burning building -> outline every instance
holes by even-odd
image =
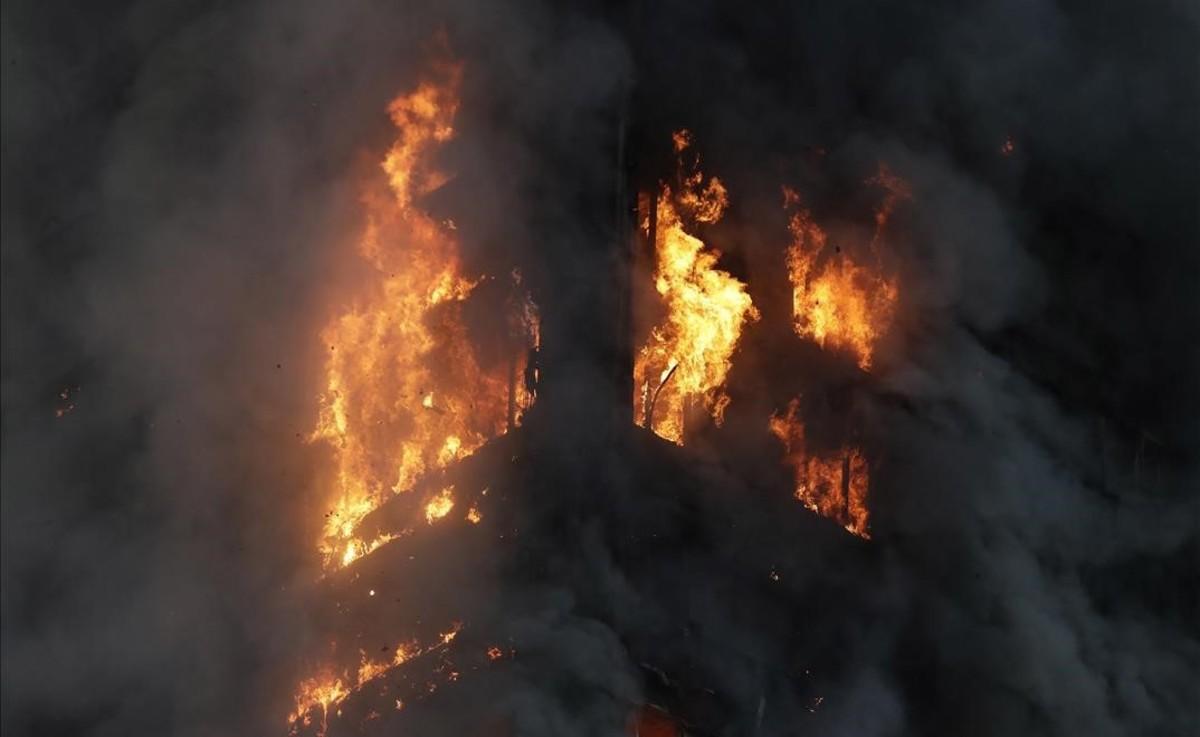
[[[61,312],[87,316],[64,358],[20,373],[5,335],[5,734],[110,733],[695,737],[833,734],[1169,734],[1188,723],[1189,686],[1200,669],[1194,558],[1197,548],[1191,331],[1133,327],[1138,311],[1175,314],[1196,258],[1171,246],[1198,235],[1187,209],[1200,184],[1163,151],[1198,152],[1187,126],[1200,108],[1177,59],[1189,39],[1173,8],[1124,20],[1166,39],[1156,50],[1113,38],[1085,13],[1051,4],[978,10],[586,3],[569,11],[534,2],[507,9],[454,1],[444,7],[300,6],[290,19],[251,5],[167,22],[145,9],[131,12],[99,72],[115,121],[93,139],[15,122],[13,177],[79,217],[85,227],[6,215],[6,267],[11,238],[113,245],[113,254],[64,270]],[[94,141],[96,152],[57,163],[99,171],[67,199],[38,177],[64,140]],[[83,506],[9,495],[40,480],[98,492]],[[21,404],[14,388],[44,374],[46,407]],[[6,275],[7,305],[42,315]],[[66,102],[36,96],[31,121]],[[1130,104],[1129,89],[1160,89]]]
[[[327,383],[312,441],[328,445],[335,459],[318,549],[326,565],[319,588],[325,630],[309,676],[300,681],[288,722],[294,734],[386,733],[488,689],[495,671],[520,671],[540,654],[514,628],[508,608],[483,616],[494,606],[467,582],[482,571],[538,589],[552,584],[580,597],[579,609],[611,627],[637,664],[629,693],[606,695],[632,734],[717,734],[733,725],[754,732],[767,728],[766,697],[821,703],[815,683],[778,681],[761,684],[753,725],[740,715],[743,706],[685,653],[689,647],[718,648],[690,623],[685,601],[653,601],[665,546],[713,570],[715,582],[804,628],[804,607],[776,588],[786,561],[718,573],[728,562],[707,551],[711,535],[695,528],[725,503],[761,505],[786,519],[778,527],[809,544],[843,549],[844,565],[860,566],[869,578],[869,553],[807,513],[833,520],[850,534],[868,539],[869,464],[864,449],[843,442],[827,449],[806,439],[805,403],[797,396],[761,422],[782,445],[779,462],[795,476],[792,495],[767,486],[732,492],[715,467],[733,367],[743,332],[761,318],[748,284],[722,267],[722,253],[701,237],[722,220],[732,195],[718,176],[706,175],[691,131],[630,140],[632,110],[614,117],[618,145],[613,181],[613,222],[597,236],[615,257],[595,287],[607,295],[597,331],[542,346],[538,302],[514,266],[497,324],[508,329],[491,361],[484,359],[464,317],[464,305],[494,274],[465,275],[455,221],[424,211],[425,199],[452,181],[434,166],[438,149],[454,136],[465,64],[438,58],[423,81],[387,105],[397,135],[380,166],[387,187],[363,197],[367,211],[359,252],[379,276],[320,336],[328,346]],[[900,287],[882,273],[886,223],[907,185],[883,168],[863,184],[882,189],[867,250],[874,262],[863,265],[830,244],[793,189],[782,189],[792,242],[785,253],[796,338],[853,358],[851,371],[867,375],[878,338],[888,330]],[[585,520],[617,555],[608,562],[633,594],[664,613],[653,639],[642,621],[613,622],[612,600],[575,590],[566,571],[595,564],[569,555],[551,566],[537,549]],[[661,514],[631,525],[605,485],[620,483]],[[520,720],[493,705],[465,709],[464,729],[482,718],[502,731],[520,728]],[[572,352],[582,350],[601,375],[581,387]],[[556,480],[555,456],[571,450],[582,455],[566,477]],[[557,508],[536,496],[566,486],[569,506]],[[830,667],[815,647],[792,666]],[[841,587],[815,579],[811,589],[852,597]],[[621,387],[632,387],[632,404],[608,402]],[[439,559],[438,548],[457,548],[457,565]],[[697,455],[688,446],[708,436],[708,451]],[[545,506],[546,519],[527,516]],[[848,411],[840,426],[854,425]]]

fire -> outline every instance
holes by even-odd
[[[867,494],[869,483],[869,469],[866,459],[858,448],[846,445],[833,453],[817,455],[809,452],[806,444],[805,427],[799,416],[799,400],[792,399],[785,414],[771,416],[768,425],[769,430],[784,446],[786,463],[793,468],[796,483],[795,496],[810,510],[838,522],[849,532],[864,538],[868,537],[868,519]]]
[[[784,188],[785,207],[793,211],[789,223],[792,241],[786,256],[789,275],[793,288],[793,323],[796,333],[831,349],[849,351],[863,370],[871,370],[875,346],[893,320],[898,292],[897,281],[884,277],[878,264],[865,265],[851,258],[844,249],[832,248],[824,231],[800,205],[800,198],[794,191]],[[869,182],[884,187],[886,194],[875,214],[875,232],[868,248],[878,263],[878,250],[883,231],[898,201],[909,196],[907,186],[883,167]]]
[[[463,625],[462,622],[454,622],[450,630],[440,635],[440,645],[448,645],[453,641],[461,630]]]
[[[641,347],[635,359],[634,376],[639,385],[634,396],[635,407],[641,406],[639,424],[650,427],[657,435],[682,445],[687,417],[700,406],[720,425],[729,399],[723,390],[733,354],[745,325],[759,317],[744,283],[716,267],[720,255],[689,232],[687,222],[710,224],[720,220],[729,201],[725,186],[714,176],[706,182],[697,165],[690,174],[681,175],[678,193],[663,183],[657,202],[654,239],[655,263],[655,287],[666,309],[664,319],[653,328],[646,344]],[[690,132],[678,130],[672,138],[683,170],[682,154],[691,144]]]
[[[874,263],[865,264],[849,256],[846,249],[832,247],[825,232],[801,205],[798,193],[784,188],[784,207],[792,211],[789,227],[793,239],[786,256],[793,293],[793,327],[798,335],[815,341],[820,347],[850,352],[864,372],[872,368],[876,345],[892,324],[899,295],[898,281],[884,275],[879,255],[883,234],[898,203],[912,196],[907,185],[881,164],[877,174],[866,183],[883,188],[884,195],[874,214],[874,231],[866,249]],[[784,445],[786,463],[792,467],[796,483],[795,496],[811,510],[838,522],[853,534],[869,538],[867,496],[869,484],[869,464],[860,448],[846,444],[834,452],[816,453],[809,450],[803,422],[799,414],[799,400],[793,398],[784,414],[771,416],[767,427]]]
[[[539,348],[539,315],[517,271],[512,272],[506,309],[507,359],[483,366],[469,338],[462,306],[485,278],[465,275],[455,226],[449,221],[439,222],[419,206],[422,197],[449,182],[449,176],[433,168],[433,153],[453,137],[462,66],[448,62],[435,67],[432,79],[392,101],[387,109],[398,135],[381,163],[384,180],[364,197],[366,224],[358,249],[374,276],[353,303],[327,323],[320,337],[329,350],[317,423],[310,440],[326,442],[333,452],[333,485],[318,545],[327,572],[344,567],[409,531],[364,537],[357,531],[363,519],[394,494],[410,492],[423,477],[470,455],[490,438],[514,428],[533,402],[532,387],[524,380],[529,352]],[[294,734],[320,717],[318,734],[325,735],[330,712],[368,683],[415,658],[448,647],[463,625],[459,622],[424,647],[416,641],[400,642],[389,659],[373,660],[363,651],[357,669],[325,668],[299,685],[288,721]],[[429,525],[446,516],[456,506],[451,486],[426,499],[422,510]],[[472,507],[467,517],[477,523],[482,516]]]
[[[345,699],[393,669],[414,659],[446,648],[454,639],[462,627],[462,622],[455,622],[450,629],[428,645],[422,646],[415,639],[396,645],[392,658],[385,660],[371,660],[364,651],[360,651],[360,663],[352,678],[348,672],[338,675],[327,669],[319,675],[302,682],[295,698],[296,709],[288,716],[292,734],[297,733],[300,728],[312,725],[314,715],[320,711],[320,723],[316,734],[322,737],[327,733],[329,708],[339,706]]]
[[[429,500],[425,506],[424,512],[427,523],[432,524],[436,521],[446,516],[453,508],[455,503],[452,494],[453,488],[446,488]]]
[[[328,726],[328,712],[330,707],[341,703],[350,693],[341,679],[329,674],[324,674],[303,681],[295,698],[296,709],[288,716],[288,723],[293,725],[293,731],[299,727],[311,725],[314,712],[320,711],[320,724],[316,733],[322,737],[326,734]]]
[[[470,340],[463,307],[487,277],[465,273],[456,226],[422,209],[422,199],[451,180],[434,166],[434,153],[454,137],[463,66],[444,62],[412,92],[396,97],[387,108],[397,136],[381,162],[382,181],[364,197],[366,224],[357,250],[372,272],[362,293],[328,322],[320,336],[328,351],[317,422],[310,439],[329,444],[333,459],[333,482],[318,545],[327,572],[346,566],[410,531],[364,536],[359,529],[364,519],[393,495],[411,492],[421,481],[477,451],[488,439],[513,429],[533,402],[539,367],[529,356],[539,348],[539,315],[516,270],[510,274],[507,359],[484,365]],[[706,415],[720,426],[729,400],[724,387],[744,328],[760,318],[745,283],[717,267],[721,255],[695,235],[697,227],[721,221],[730,199],[722,180],[704,175],[695,156],[683,165],[693,142],[690,132],[681,129],[672,136],[681,174],[670,184],[662,183],[653,208],[654,287],[664,312],[634,359],[639,422],[660,436],[681,445],[691,424]],[[851,351],[864,371],[871,367],[875,345],[892,320],[897,294],[896,282],[840,252],[830,252],[826,236],[788,190],[793,241],[787,256],[795,331],[825,347]],[[848,446],[830,454],[811,452],[795,399],[784,414],[771,417],[768,428],[784,445],[786,462],[795,470],[796,496],[811,510],[834,519],[855,534],[867,537],[868,465],[860,449]],[[368,684],[416,658],[449,647],[463,626],[458,622],[434,640],[400,642],[389,658],[375,660],[362,650],[358,664],[325,669],[300,684],[289,720],[293,733],[319,719],[319,735],[326,734],[330,711]],[[897,201],[908,194],[902,183],[882,170],[874,181],[889,193],[877,211],[872,253]],[[431,526],[456,507],[453,486],[444,486],[417,507]],[[472,504],[463,515],[473,525],[483,520],[479,508]],[[494,645],[485,651],[490,661],[505,655]],[[656,723],[649,716],[638,729],[651,730]]]
[[[523,382],[513,380],[524,373],[525,352],[537,341],[537,313],[514,272],[509,366],[482,367],[469,340],[461,306],[483,279],[466,277],[461,267],[459,243],[452,222],[438,222],[418,206],[420,198],[445,184],[450,178],[432,166],[432,154],[453,136],[462,66],[446,62],[435,69],[435,78],[394,99],[387,109],[398,135],[381,164],[388,184],[365,196],[367,224],[358,250],[376,274],[375,282],[352,306],[330,321],[321,335],[329,350],[318,422],[311,438],[329,443],[334,452],[336,475],[319,546],[328,570],[347,565],[391,540],[391,535],[363,540],[355,532],[361,520],[392,494],[407,492],[421,476],[471,454],[489,438],[509,430],[532,401]]]

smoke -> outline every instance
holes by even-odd
[[[505,484],[514,510],[494,528],[522,534],[465,550],[432,538],[421,558],[439,560],[424,589],[459,604],[458,617],[517,646],[521,656],[408,714],[427,734],[477,729],[479,714],[520,735],[621,734],[634,703],[684,703],[699,734],[1180,734],[1195,717],[1191,688],[1200,678],[1200,514],[1197,283],[1200,272],[1200,91],[1194,6],[1030,2],[973,5],[645,3],[634,12],[461,2],[433,5],[128,3],[80,8],[28,3],[3,8],[3,101],[3,725],[5,734],[282,734],[293,687],[325,636],[313,585],[325,450],[309,443],[323,351],[315,333],[361,279],[351,248],[361,228],[358,184],[389,142],[385,102],[417,81],[439,32],[467,66],[459,135],[443,155],[458,178],[429,204],[458,222],[470,268],[497,273],[521,266],[546,312],[546,349],[561,352],[568,416],[590,417],[607,408],[600,359],[586,346],[611,313],[603,285],[620,101],[628,98],[646,131],[692,128],[706,170],[729,184],[732,212],[710,236],[764,313],[735,360],[727,422],[683,456],[630,439],[608,445],[581,426],[559,434],[559,417],[530,418],[528,459]],[[902,283],[901,312],[870,377],[791,336],[781,256],[787,237],[779,187],[794,186],[832,233],[866,233],[877,195],[864,183],[884,162],[914,193],[897,214],[884,257]],[[860,545],[775,493],[789,483],[765,419],[799,392],[813,398],[815,435],[849,415],[872,453],[872,542]],[[373,615],[351,626],[388,628]]]

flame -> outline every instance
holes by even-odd
[[[440,645],[447,645],[453,641],[461,630],[463,625],[462,622],[454,622],[450,630],[440,635]]]
[[[437,639],[423,647],[416,639],[398,644],[390,660],[373,661],[360,649],[360,663],[352,679],[347,672],[337,676],[327,667],[320,674],[302,682],[295,698],[296,709],[287,717],[292,733],[297,734],[300,728],[310,726],[316,711],[320,711],[320,724],[316,734],[323,737],[327,730],[329,709],[340,705],[346,698],[362,689],[365,685],[379,678],[393,669],[414,659],[446,648],[455,638],[463,626],[461,622],[454,622],[450,630],[439,635]]]
[[[512,380],[524,372],[525,350],[537,344],[537,311],[514,274],[511,366],[481,367],[468,337],[461,306],[483,279],[464,276],[453,222],[440,223],[418,207],[419,198],[445,184],[450,177],[432,167],[432,154],[453,136],[463,66],[445,62],[435,67],[434,80],[421,83],[414,92],[396,97],[387,108],[398,135],[381,164],[388,186],[365,197],[367,225],[358,250],[373,268],[377,279],[353,306],[331,320],[320,336],[329,350],[318,421],[311,439],[325,441],[334,449],[336,476],[319,545],[327,570],[347,565],[393,539],[388,534],[364,541],[354,533],[360,522],[392,494],[406,492],[424,475],[471,454],[489,438],[506,431],[533,401],[523,382]]]
[[[866,182],[884,189],[884,195],[874,214],[874,232],[866,249],[875,261],[869,266],[852,259],[842,248],[831,248],[825,232],[801,205],[798,193],[784,187],[784,207],[792,212],[788,225],[793,239],[787,253],[787,266],[793,289],[793,326],[797,334],[815,341],[820,347],[851,352],[863,371],[871,370],[876,346],[893,321],[899,292],[897,280],[884,276],[878,255],[883,235],[898,202],[912,197],[907,184],[881,164],[877,174]],[[799,415],[799,399],[792,399],[785,414],[770,417],[768,429],[785,445],[785,462],[793,468],[796,483],[795,496],[810,510],[836,521],[853,534],[869,538],[867,496],[869,484],[869,465],[861,449],[848,444],[831,453],[811,453],[807,447],[804,424]]]
[[[341,554],[340,562],[343,567],[348,565],[359,558],[364,557],[398,536],[388,533],[383,533],[368,541],[355,538],[349,539]]]
[[[869,466],[860,449],[847,445],[832,453],[819,455],[808,452],[806,444],[805,427],[799,416],[799,400],[792,399],[785,414],[771,416],[767,427],[784,445],[786,463],[793,468],[796,486],[794,494],[808,509],[836,521],[848,531],[863,538],[869,538],[867,496],[869,481]]]
[[[745,325],[759,317],[744,283],[716,267],[720,255],[686,230],[685,220],[708,224],[719,222],[728,203],[727,189],[715,176],[706,182],[697,165],[692,173],[680,177],[681,185],[677,194],[666,184],[662,185],[656,208],[654,285],[666,309],[665,317],[653,330],[635,358],[634,377],[640,384],[634,396],[635,407],[641,406],[639,424],[648,425],[660,436],[682,445],[686,416],[698,402],[719,426],[729,399],[723,390],[733,354]],[[691,144],[691,134],[684,129],[672,135],[677,154],[682,154]]]
[[[316,735],[324,737],[328,727],[328,712],[330,707],[341,703],[350,693],[341,679],[329,673],[324,673],[302,682],[295,698],[295,709],[288,717],[288,721],[292,726],[293,733],[302,726],[311,726],[314,712],[319,711],[320,721]]]
[[[876,345],[893,320],[898,293],[897,281],[883,276],[878,265],[866,266],[852,259],[843,249],[831,248],[825,232],[800,205],[800,197],[792,190],[784,188],[785,208],[793,210],[789,223],[792,240],[786,256],[789,275],[793,288],[793,326],[798,335],[813,340],[822,347],[848,351],[854,355],[861,370],[871,370]],[[910,196],[906,185],[882,166],[879,173],[868,182],[885,188],[885,197],[875,213],[875,230],[868,249],[878,259],[878,248],[886,225],[899,200]]]
[[[452,509],[455,503],[452,494],[453,488],[446,488],[429,500],[425,506],[424,512],[427,523],[432,524],[436,521],[446,516]]]
[[[475,452],[485,441],[514,427],[534,400],[529,382],[516,380],[526,373],[527,352],[538,349],[540,316],[517,271],[513,270],[507,307],[508,358],[494,367],[482,366],[469,339],[461,308],[485,277],[469,277],[463,273],[455,225],[451,221],[439,222],[419,207],[421,197],[444,185],[450,177],[431,166],[434,151],[453,137],[462,67],[454,62],[435,65],[433,79],[394,99],[387,109],[398,135],[380,165],[387,181],[365,196],[366,224],[358,252],[373,271],[372,281],[352,305],[329,321],[320,336],[329,349],[317,423],[309,440],[326,442],[333,450],[334,480],[318,545],[327,572],[344,567],[411,530],[365,538],[357,533],[363,519],[393,494],[409,492],[421,478]],[[415,658],[449,646],[463,625],[459,622],[424,647],[415,640],[398,644],[389,660],[373,660],[363,651],[357,668],[339,671],[329,665],[299,684],[289,719],[294,734],[320,717],[318,734],[325,735],[330,711],[368,683]],[[452,486],[425,501],[423,512],[429,524],[447,515],[455,505]]]
[[[391,664],[386,662],[378,662],[369,660],[365,652],[360,650],[361,661],[357,673],[357,683],[362,684],[367,682],[383,674],[389,668]],[[396,653],[400,653],[400,649],[397,649]]]

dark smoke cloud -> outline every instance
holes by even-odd
[[[468,552],[441,551],[472,595],[466,616],[520,641],[524,657],[415,720],[430,734],[466,730],[470,713],[505,714],[520,735],[620,734],[630,704],[658,697],[645,658],[668,679],[715,690],[720,734],[1183,734],[1196,719],[1195,684],[1200,681],[1200,507],[1200,343],[1196,298],[1200,261],[1200,16],[1192,4],[1030,3],[641,4],[636,12],[527,3],[376,4],[7,4],[3,11],[3,727],[5,734],[281,734],[293,683],[320,634],[310,597],[323,451],[299,440],[310,430],[322,351],[314,332],[360,275],[345,248],[359,229],[358,184],[389,140],[383,104],[417,80],[439,30],[468,65],[460,137],[444,154],[460,178],[430,203],[459,221],[471,265],[496,273],[520,265],[560,316],[595,317],[595,272],[608,266],[594,199],[611,191],[617,104],[630,89],[646,130],[692,127],[707,170],[726,179],[733,199],[729,222],[712,232],[729,268],[748,280],[765,317],[748,331],[733,377],[728,425],[705,436],[699,460],[603,446],[583,432],[546,441],[556,460],[528,474],[545,492],[513,513],[530,533],[518,553],[496,546],[497,568],[471,572]],[[778,187],[795,186],[834,233],[863,233],[875,201],[865,182],[883,161],[912,186],[913,198],[897,215],[886,258],[901,273],[902,312],[871,380],[789,337],[781,257],[786,237]],[[840,396],[828,417],[853,414],[878,460],[872,488],[874,541],[857,547],[762,490],[788,484],[764,420],[799,390]],[[592,326],[549,315],[547,345],[571,345]],[[585,360],[577,404],[603,403]]]

